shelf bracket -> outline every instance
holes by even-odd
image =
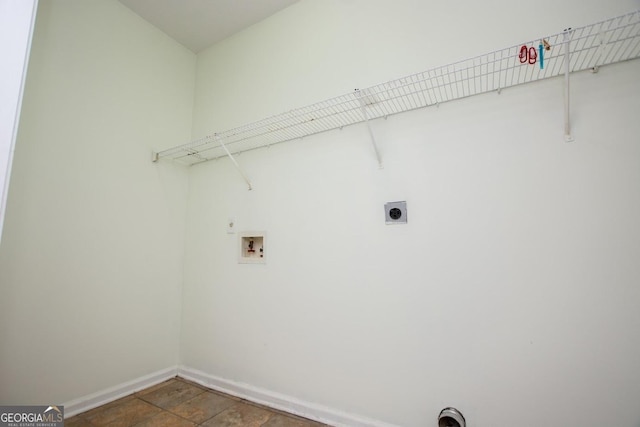
[[[382,162],[371,125],[369,121],[368,114],[366,108],[367,103],[365,97],[362,92],[358,89],[356,89],[356,95],[360,104],[363,117],[366,124],[370,137],[374,152],[375,153],[379,168],[382,170],[383,166]],[[376,101],[372,101],[368,104],[374,103]]]
[[[218,136],[217,134],[214,134],[214,140],[219,143],[221,147],[222,147],[238,171],[245,181],[248,186],[248,190],[252,190],[252,186],[251,183],[236,160],[227,148],[226,146]]]
[[[597,40],[599,41],[599,45],[596,52],[595,57],[594,65],[592,68],[592,73],[597,73],[599,70],[601,58],[605,55],[606,45],[607,47],[607,42],[605,39],[605,33],[602,29],[597,36]]]
[[[570,117],[570,40],[572,31],[571,27],[564,30],[564,42],[565,54],[564,63],[565,67],[564,86],[564,138],[566,142],[572,142],[574,140],[571,134]]]

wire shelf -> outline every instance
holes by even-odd
[[[585,70],[640,57],[640,10],[614,18],[549,36],[422,72],[326,100],[219,133],[215,133],[194,141],[155,153],[154,160],[166,158],[188,165],[199,163],[228,155],[226,148],[231,155],[278,143],[288,141],[366,121],[450,101],[562,75],[565,70],[565,39],[569,40],[570,51],[569,72]],[[550,49],[539,51],[539,44],[548,43]],[[537,58],[533,64],[529,63],[528,53]]]

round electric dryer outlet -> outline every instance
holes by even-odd
[[[389,202],[385,204],[385,224],[407,224],[407,207],[405,201],[399,201],[397,202]]]
[[[390,215],[391,219],[396,220],[400,219],[402,215],[402,211],[400,209],[396,208],[392,208],[389,212],[389,217]]]

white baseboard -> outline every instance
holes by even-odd
[[[80,398],[64,403],[64,412],[65,418],[71,417],[78,414],[113,401],[154,385],[176,376],[177,374],[177,367],[172,367],[147,375],[138,378]]]
[[[263,405],[327,424],[338,427],[397,427],[390,424],[316,404],[250,385],[214,376],[198,370],[183,366],[179,366],[177,375],[183,378],[215,390]]]
[[[327,424],[338,427],[397,427],[397,426],[343,411],[305,401],[289,396],[247,384],[226,379],[184,366],[179,366],[165,369],[68,402],[64,403],[65,419],[113,401],[172,378],[176,375],[209,388],[263,405]]]

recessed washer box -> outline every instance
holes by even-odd
[[[266,251],[265,247],[266,239],[266,232],[241,232],[239,235],[239,255],[238,262],[248,264],[262,264],[266,263]]]
[[[407,224],[407,212],[406,201],[398,201],[396,202],[389,202],[385,204],[385,218],[386,224]]]

